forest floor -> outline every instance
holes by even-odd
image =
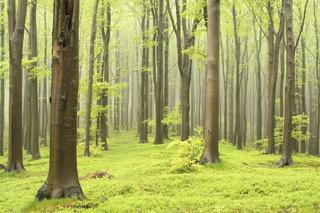
[[[256,151],[247,149],[242,151],[237,151],[230,144],[221,143],[221,163],[209,166],[197,166],[195,171],[182,174],[172,173],[172,163],[177,159],[179,146],[169,142],[163,145],[145,144],[138,144],[138,137],[133,132],[114,135],[110,138],[110,151],[106,152],[92,146],[92,157],[82,157],[82,145],[78,151],[78,164],[80,181],[87,199],[83,201],[77,201],[69,199],[62,200],[46,201],[39,203],[34,202],[36,192],[46,179],[48,167],[48,148],[41,148],[42,159],[34,161],[27,155],[24,162],[26,171],[22,173],[6,173],[0,170],[0,212],[27,212],[31,211],[40,212],[174,212],[320,212],[320,159],[305,155],[294,155],[295,165],[289,168],[279,168],[274,164],[279,159],[279,155],[264,155]],[[0,163],[6,162],[6,157],[0,157]]]

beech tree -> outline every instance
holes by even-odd
[[[50,160],[49,173],[46,181],[42,187],[38,191],[36,196],[37,200],[66,197],[76,197],[80,199],[85,198],[79,182],[77,168],[77,157],[76,153],[77,135],[77,112],[78,96],[79,74],[79,1],[75,0],[61,1],[63,0],[55,0],[54,3],[52,53],[52,82],[51,105],[50,152]]]
[[[201,161],[203,163],[214,163],[219,162],[219,151],[218,147],[219,139],[219,77],[219,59],[220,61],[219,55],[220,47],[219,49],[220,41],[220,0],[207,0],[208,20],[208,67],[206,79],[206,100],[205,98],[206,105],[205,112],[206,116],[205,127],[205,146],[203,154]]]
[[[27,0],[20,0],[18,4],[17,10],[15,1],[9,0],[7,5],[8,9],[8,29],[9,33],[10,71],[10,83],[9,106],[9,145],[8,166],[7,168],[9,172],[14,171],[20,171],[24,170],[22,154],[22,63],[24,36],[24,31],[27,9]]]
[[[90,156],[90,150],[91,130],[91,119],[92,99],[92,93],[93,77],[94,71],[95,51],[95,44],[97,28],[97,16],[98,10],[99,0],[96,0],[94,5],[93,12],[92,22],[91,26],[90,47],[89,71],[88,78],[88,90],[87,94],[86,111],[86,116],[85,120],[86,126],[86,133],[85,144],[84,155],[86,156]]]

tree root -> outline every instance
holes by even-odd
[[[85,197],[81,188],[82,187],[76,186],[72,186],[65,188],[55,187],[51,187],[49,188],[47,183],[45,183],[38,191],[36,195],[36,199],[37,201],[41,201],[45,199],[49,199],[68,198],[73,198],[81,200],[83,200]]]

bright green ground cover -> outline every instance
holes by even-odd
[[[320,212],[320,158],[303,155],[294,155],[295,165],[289,168],[277,168],[274,164],[280,157],[273,155],[267,156],[251,150],[238,151],[228,144],[221,144],[221,163],[213,166],[199,166],[195,172],[180,174],[172,173],[172,163],[178,156],[178,146],[167,143],[163,145],[138,144],[138,138],[132,133],[125,133],[117,135],[112,135],[109,152],[104,152],[98,149],[93,149],[93,156],[89,158],[82,156],[82,148],[79,148],[78,155],[79,174],[82,187],[86,195],[87,199],[83,201],[66,200],[52,201],[46,201],[39,204],[33,202],[36,192],[45,180],[48,168],[48,150],[43,147],[41,151],[43,159],[32,161],[28,155],[25,159],[25,165],[26,171],[20,174],[16,173],[8,174],[0,170],[0,211],[24,212],[28,211],[45,212],[150,212],[299,212]],[[112,178],[99,178],[95,179],[90,176],[98,171],[105,171],[112,175]],[[4,163],[7,159],[1,156],[0,163]]]

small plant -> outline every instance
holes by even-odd
[[[202,152],[203,148],[203,141],[199,139],[195,139],[191,138],[189,140],[185,141],[180,141],[178,142],[179,148],[179,158],[172,163],[173,166],[172,171],[178,173],[186,173],[196,171],[198,161],[201,157]]]

